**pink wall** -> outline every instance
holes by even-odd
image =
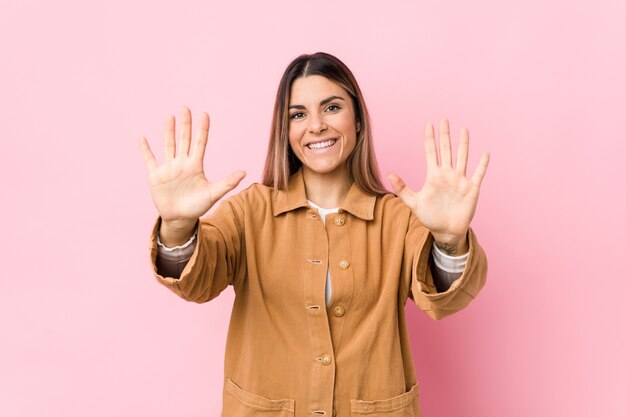
[[[490,260],[488,285],[469,309],[437,323],[411,305],[407,305],[425,416],[626,416],[623,392],[626,371],[623,255],[626,232],[624,217],[626,134],[626,4],[623,0],[502,2],[497,0],[395,2],[331,1],[197,2],[111,1],[4,1],[0,7],[0,123],[3,132],[0,166],[3,193],[0,298],[0,416],[216,416],[220,408],[225,337],[233,295],[231,288],[210,304],[186,303],[153,281],[148,260],[147,239],[155,216],[137,138],[145,134],[160,158],[164,118],[187,104],[196,116],[206,110],[213,118],[206,159],[207,175],[214,179],[241,167],[249,172],[242,186],[260,179],[274,95],[281,72],[295,55],[321,50],[336,54],[351,67],[360,82],[372,114],[378,154],[383,172],[394,169],[417,189],[425,176],[421,134],[427,121],[449,117],[456,145],[460,126],[471,129],[470,166],[472,173],[482,151],[492,152],[473,227]]]

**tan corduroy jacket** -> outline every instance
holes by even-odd
[[[226,346],[222,417],[304,417],[359,416],[410,417],[419,416],[418,392],[405,316],[404,306],[409,298],[432,318],[439,319],[462,309],[478,294],[486,281],[487,261],[472,229],[468,231],[470,253],[463,274],[444,293],[437,293],[430,269],[429,258],[433,237],[403,202],[391,194],[380,197],[366,195],[353,183],[337,214],[328,214],[324,225],[316,210],[307,204],[302,171],[291,176],[287,191],[278,191],[257,183],[227,199],[211,214],[200,220],[195,251],[178,279],[159,275],[155,263],[158,251],[156,239],[161,220],[157,217],[150,239],[150,254],[154,272],[159,282],[186,300],[202,303],[217,297],[228,285],[234,285],[235,297]],[[327,307],[325,301],[327,267],[332,278],[332,297]]]

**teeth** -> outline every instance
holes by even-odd
[[[321,149],[329,147],[333,145],[336,141],[336,139],[330,139],[330,140],[318,143],[306,145],[311,149]]]

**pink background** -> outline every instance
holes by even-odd
[[[169,4],[151,1],[2,1],[0,8],[0,67],[2,219],[0,306],[0,416],[217,416],[221,406],[224,346],[233,295],[232,288],[204,306],[185,302],[154,281],[148,258],[148,235],[156,217],[137,140],[145,134],[161,162],[164,118],[188,105],[196,117],[205,110],[213,118],[205,165],[208,178],[217,179],[238,168],[249,171],[239,190],[261,177],[276,86],[287,63],[299,54],[326,51],[337,55],[355,72],[372,114],[376,146],[382,171],[395,170],[417,189],[424,179],[423,128],[428,121],[450,118],[455,150],[461,126],[470,128],[470,173],[484,150],[492,155],[472,225],[489,258],[488,284],[469,309],[436,323],[411,304],[407,305],[424,416],[624,416],[625,335],[624,217],[626,134],[626,4],[623,0],[502,2],[497,0],[408,2],[318,1],[209,2],[180,1]]]

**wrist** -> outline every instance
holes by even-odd
[[[162,244],[168,247],[172,247],[181,245],[189,240],[195,230],[198,219],[193,220],[162,221],[158,231],[159,238]]]
[[[466,254],[469,250],[469,244],[467,236],[467,230],[462,236],[437,233],[433,233],[431,230],[434,240],[434,245],[440,250],[446,254],[452,256],[460,256]]]
[[[198,220],[197,218],[187,219],[166,220],[161,217],[160,229],[165,229],[171,232],[182,232],[187,231],[194,228]]]

